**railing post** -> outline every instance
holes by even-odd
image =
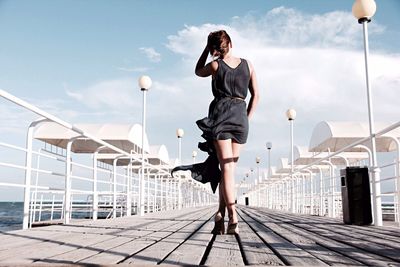
[[[54,209],[55,195],[53,195],[52,200],[51,215],[50,220],[53,220]]]
[[[165,191],[163,184],[164,186],[164,177],[161,176],[160,185],[160,211],[166,210],[164,208],[164,189]]]
[[[119,158],[120,157],[118,157],[113,160],[113,195],[113,218],[116,218],[117,208],[117,162]]]
[[[156,210],[157,193],[157,175],[155,175],[154,178],[154,187],[153,202],[153,212],[157,211]]]
[[[147,176],[147,203],[146,207],[147,213],[150,213],[150,169],[149,167],[144,170],[146,170],[145,173],[145,179]]]
[[[132,215],[132,196],[131,198],[132,190],[131,186],[132,184],[132,159],[131,157],[128,167],[127,171],[127,175],[126,194],[126,216],[129,217]]]
[[[97,220],[98,216],[98,201],[97,182],[97,158],[99,151],[105,146],[102,146],[95,151],[93,155],[93,187],[92,185],[93,195],[92,204],[93,214],[92,218],[93,220]]]
[[[392,140],[396,145],[396,156],[395,161],[396,159],[395,166],[395,178],[396,176],[395,183],[395,192],[394,203],[395,221],[399,223],[400,223],[400,142],[397,138],[393,137],[390,137]]]
[[[324,206],[325,208],[323,193],[324,189],[323,188],[323,176],[322,169],[318,167],[320,175],[320,179],[319,196],[319,205],[320,203],[319,212],[319,216],[324,216],[325,210]]]
[[[34,129],[38,124],[49,120],[45,119],[39,119],[39,120],[32,122],[29,127],[27,132],[26,141],[26,149],[25,172],[25,177],[24,200],[23,223],[23,229],[28,229],[29,227],[30,200],[31,188],[32,167],[32,163],[33,137]]]
[[[78,137],[69,140],[67,144],[66,153],[66,161],[65,182],[65,191],[64,212],[64,224],[69,224],[71,216],[71,184],[72,164],[72,160],[71,155],[72,145],[73,143]]]

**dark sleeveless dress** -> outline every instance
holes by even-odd
[[[212,80],[212,89],[214,100],[210,103],[208,116],[196,122],[198,126],[203,132],[202,136],[207,142],[199,142],[199,149],[208,153],[209,155],[205,162],[196,164],[176,167],[171,171],[172,177],[174,172],[190,170],[192,178],[203,183],[210,182],[214,194],[221,178],[218,159],[214,147],[214,140],[222,140],[231,139],[238,143],[242,144],[246,143],[249,129],[246,104],[245,99],[247,95],[250,78],[250,73],[247,61],[242,58],[240,63],[236,68],[232,68],[221,59],[218,59],[218,68],[215,76]]]
[[[246,60],[242,59],[240,63],[236,68],[232,68],[220,59],[218,62],[218,67],[216,75],[212,80],[212,91],[215,98],[211,103],[209,107],[209,112],[207,117],[196,122],[198,126],[203,132],[202,136],[207,140],[221,140],[232,139],[238,143],[242,144],[246,143],[248,134],[248,121],[246,103],[244,100],[247,95],[250,78],[249,68]]]

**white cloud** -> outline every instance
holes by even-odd
[[[140,50],[141,51],[145,54],[150,61],[155,62],[160,62],[161,60],[161,54],[157,52],[154,48],[150,47],[141,47]]]
[[[70,90],[66,90],[67,95],[76,100],[93,109],[98,109],[105,110],[109,109],[113,111],[126,111],[133,108],[138,106],[140,102],[139,99],[135,98],[135,91],[139,92],[139,89],[137,87],[137,82],[132,79],[117,79],[115,80],[108,80],[99,82],[88,87],[83,89],[74,91]]]
[[[177,61],[162,70],[162,77],[155,80],[147,95],[147,133],[151,144],[164,143],[169,148],[171,157],[176,156],[175,128],[185,128],[185,137],[183,141],[183,154],[187,159],[187,164],[191,162],[190,154],[202,139],[194,121],[207,115],[208,104],[212,99],[210,80],[194,76],[194,66],[206,43],[206,38],[209,32],[221,28],[226,29],[233,39],[234,54],[249,59],[256,68],[261,92],[261,100],[251,124],[249,140],[243,151],[238,172],[255,165],[255,155],[261,155],[264,165],[266,161],[265,141],[272,141],[274,145],[273,158],[287,157],[289,149],[289,132],[285,112],[287,108],[292,107],[299,113],[295,123],[295,144],[308,145],[313,127],[321,120],[355,120],[367,122],[367,114],[361,26],[357,23],[350,13],[340,12],[333,12],[321,15],[307,15],[291,9],[277,8],[259,17],[248,15],[244,17],[236,17],[227,25],[206,24],[194,26],[186,26],[175,35],[169,36],[166,46],[177,55]],[[141,93],[136,87],[136,81],[127,78],[100,82],[81,90],[69,90],[66,94],[94,109],[115,112],[126,121],[137,122],[141,117]],[[375,107],[375,116],[377,120],[398,121],[398,107],[400,75],[397,67],[400,63],[400,56],[381,53],[371,50],[371,77]],[[385,28],[375,23],[370,25],[371,39],[376,34],[382,32]],[[200,152],[198,160],[205,156]]]
[[[149,68],[145,67],[135,67],[131,68],[121,67],[115,67],[116,69],[127,72],[145,72],[149,70]]]
[[[288,126],[285,114],[286,108],[293,107],[299,112],[295,124],[295,143],[307,146],[314,126],[321,120],[353,120],[367,122],[367,115],[364,60],[362,46],[362,28],[350,13],[337,11],[319,15],[307,15],[295,10],[281,7],[272,10],[261,16],[248,15],[241,18],[235,16],[230,24],[222,25],[205,24],[194,26],[186,26],[175,35],[169,36],[167,46],[171,51],[183,57],[177,69],[181,78],[187,82],[181,85],[186,89],[181,95],[188,103],[199,103],[193,108],[206,111],[210,88],[209,79],[204,79],[208,83],[200,82],[201,78],[195,78],[192,70],[205,45],[208,33],[218,29],[225,29],[232,37],[235,55],[248,58],[256,68],[261,92],[261,99],[255,115],[251,123],[249,141],[244,150],[241,162],[247,166],[255,165],[254,160],[256,155],[265,156],[265,141],[274,142],[274,158],[288,156],[289,140]],[[375,107],[375,116],[377,120],[394,121],[398,120],[398,107],[400,96],[399,84],[400,76],[398,69],[400,62],[400,56],[381,53],[371,50],[371,78]],[[384,26],[370,23],[370,39],[384,31]],[[180,122],[190,129],[196,128],[193,118],[189,115]],[[191,138],[192,145],[201,140],[198,135]],[[181,102],[179,97],[176,102]],[[190,153],[189,148],[186,154]]]

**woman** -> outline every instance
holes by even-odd
[[[208,141],[212,141],[217,155],[222,175],[219,187],[219,208],[215,215],[215,225],[212,233],[217,234],[224,234],[224,225],[225,209],[227,209],[229,219],[228,223],[227,234],[237,234],[239,231],[237,224],[238,218],[235,207],[235,198],[234,193],[235,187],[234,172],[239,156],[242,145],[246,143],[248,134],[248,120],[252,117],[259,98],[256,76],[253,66],[247,60],[236,57],[232,54],[232,42],[229,35],[223,29],[209,34],[207,44],[196,65],[195,72],[196,76],[205,77],[212,76],[212,91],[215,98],[210,105],[208,117],[198,121],[197,124],[203,132],[203,136]],[[247,109],[245,99],[249,90],[251,96]],[[206,63],[209,54],[216,59],[207,64]]]

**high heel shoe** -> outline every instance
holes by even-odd
[[[227,231],[226,233],[230,235],[232,235],[239,234],[239,230],[238,223],[231,223],[233,224],[228,224]]]
[[[211,233],[215,235],[223,235],[225,230],[224,223],[224,219],[225,218],[221,217],[220,218],[218,221],[215,217],[214,226],[214,227],[211,232]]]

